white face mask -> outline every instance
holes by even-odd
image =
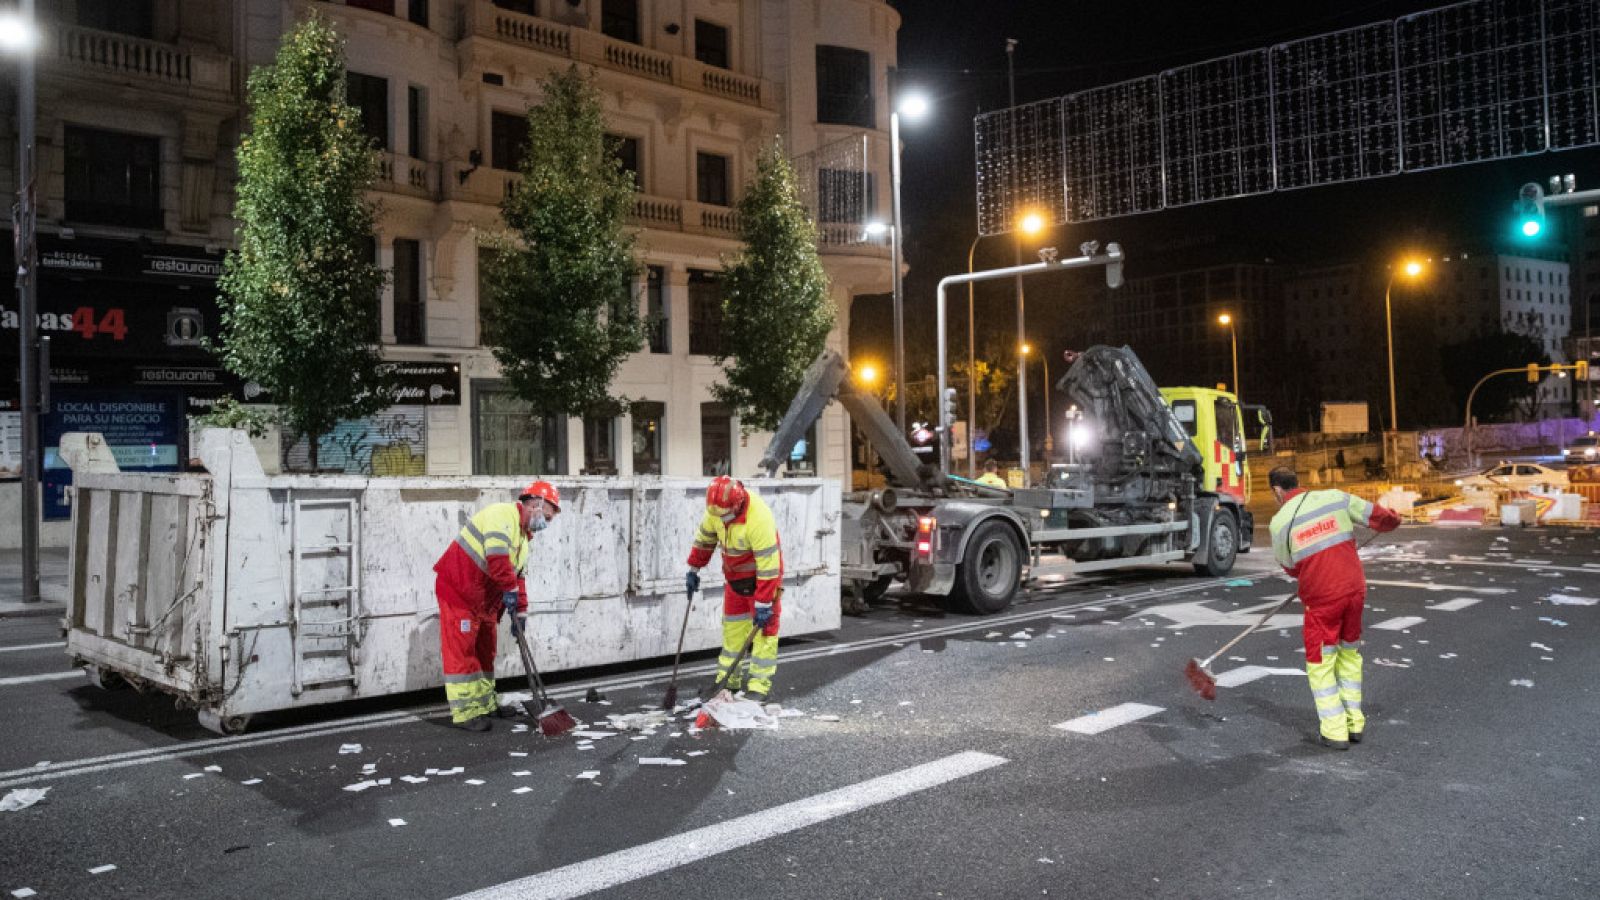
[[[543,530],[548,527],[549,522],[542,509],[534,512],[530,517],[529,526],[529,532],[538,532]]]

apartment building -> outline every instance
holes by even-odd
[[[271,62],[283,33],[300,17],[321,13],[347,38],[350,98],[381,153],[375,257],[392,275],[381,304],[382,353],[408,388],[404,404],[330,435],[321,459],[360,472],[525,475],[750,473],[766,442],[712,397],[720,335],[719,269],[737,247],[735,205],[761,148],[779,137],[799,167],[821,227],[823,257],[840,317],[832,343],[842,348],[853,297],[890,289],[889,250],[862,233],[866,217],[888,207],[887,72],[894,63],[899,15],[883,0],[233,0],[43,0],[40,13],[46,36],[39,50],[40,302],[45,332],[54,338],[52,384],[98,403],[147,402],[161,407],[149,429],[129,431],[128,441],[157,447],[160,464],[181,464],[183,418],[227,395],[260,400],[259,388],[232,380],[202,345],[218,326],[215,282],[232,233],[233,150],[247,119],[243,86],[251,68]],[[622,160],[642,185],[630,222],[638,229],[639,303],[651,326],[649,346],[625,362],[614,389],[635,403],[620,419],[537,421],[505,386],[480,336],[479,275],[486,237],[500,227],[498,205],[514,185],[529,107],[544,75],[574,65],[595,75]],[[849,424],[836,407],[819,422],[803,464],[827,477],[848,475]],[[0,183],[14,191],[15,100],[5,91]],[[261,443],[270,466],[306,451],[279,436]],[[15,338],[15,314],[8,304],[0,319]],[[14,338],[0,357],[14,358]]]

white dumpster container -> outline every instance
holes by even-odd
[[[433,565],[467,518],[482,506],[511,499],[527,478],[371,478],[348,476],[265,476],[244,433],[216,430],[201,436],[201,456],[210,474],[141,474],[76,471],[67,648],[97,676],[115,675],[172,693],[200,710],[202,722],[215,730],[241,731],[255,713],[433,688],[442,684]],[[532,647],[541,670],[554,671],[671,655],[683,617],[685,560],[702,510],[706,479],[557,478],[563,513],[534,539],[527,572]],[[840,486],[829,479],[748,480],[777,516],[785,563],[783,635],[835,630],[840,624]],[[708,649],[721,644],[721,574],[714,561],[691,616],[685,649]],[[507,624],[502,624],[498,676],[521,672]]]

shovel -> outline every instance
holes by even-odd
[[[533,698],[523,702],[524,710],[537,721],[541,732],[547,737],[557,737],[577,728],[577,722],[563,707],[548,696],[539,675],[521,625],[521,616],[512,615],[512,632],[516,639],[527,676],[539,702],[539,707],[535,707]]]

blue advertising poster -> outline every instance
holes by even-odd
[[[59,440],[67,432],[97,432],[103,435],[119,467],[125,471],[177,471],[186,425],[184,395],[170,391],[84,391],[56,389],[51,399],[51,411],[41,417],[43,460],[43,518],[50,521],[71,518],[65,490],[72,482],[72,472],[59,457]]]

